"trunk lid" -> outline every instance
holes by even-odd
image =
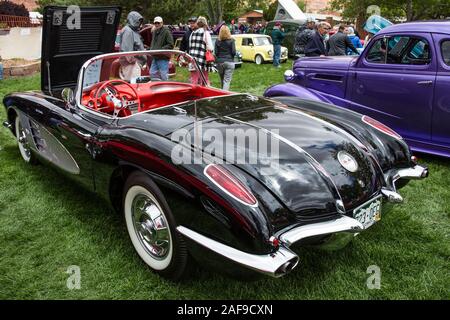
[[[44,8],[42,43],[41,72],[41,89],[44,93],[49,94],[61,91],[64,87],[75,88],[81,67],[85,61],[97,55],[113,52],[116,35],[120,20],[121,11],[120,7],[113,6],[107,7],[81,7],[79,12],[70,10],[66,7],[58,6],[49,6]]]
[[[167,117],[171,115],[172,119],[166,119],[165,123],[170,123],[170,128],[155,128],[158,134],[165,135],[170,138],[173,132],[181,128],[189,133],[192,144],[198,127],[194,127],[195,118],[201,126],[201,134],[209,133],[218,134],[225,138],[211,144],[211,139],[202,139],[202,148],[235,164],[237,157],[244,154],[245,163],[240,162],[235,165],[257,179],[293,213],[300,218],[308,218],[319,215],[327,215],[337,213],[336,200],[342,200],[346,209],[351,210],[367,200],[380,190],[380,183],[376,165],[367,153],[363,151],[359,141],[336,125],[331,123],[317,115],[303,112],[274,101],[249,95],[242,94],[202,100],[175,107],[185,112],[175,111],[171,107],[144,114],[133,119],[133,125],[148,129],[149,122],[157,124],[159,120],[149,121],[150,118]],[[277,164],[269,170],[270,147],[267,155],[258,148],[259,143],[267,145],[266,141],[278,142],[278,155],[276,159]],[[339,162],[338,155],[341,150],[356,160],[359,169],[355,172],[348,172]],[[253,133],[257,142],[252,146],[247,142],[244,147],[235,142],[244,136],[250,140]],[[235,136],[229,141],[227,134]],[[247,164],[255,156],[257,160]]]

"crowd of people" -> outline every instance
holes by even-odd
[[[236,23],[234,19],[227,25],[231,34],[265,34],[267,23],[265,22],[258,22],[251,24],[246,22],[244,23]],[[188,24],[179,23],[178,25],[169,25],[168,28],[172,31],[188,31],[192,25],[188,21]],[[209,27],[211,32],[218,33],[223,23],[221,24],[215,24]]]
[[[309,19],[306,24],[300,27],[297,31],[295,39],[294,49],[297,56],[339,56],[344,55],[359,54],[358,48],[359,49],[363,47],[363,45],[353,26],[349,26],[342,24],[338,26],[336,31],[331,37],[329,35],[332,28],[330,24],[326,22],[321,22],[317,23],[313,20]]]
[[[236,54],[236,49],[234,41],[231,36],[232,32],[230,27],[224,24],[220,26],[218,38],[214,46],[212,41],[211,34],[207,19],[201,16],[189,18],[187,27],[184,33],[179,50],[186,52],[195,59],[205,80],[209,83],[209,74],[212,70],[214,62],[220,77],[223,90],[229,90],[234,68],[234,58]],[[152,39],[150,47],[146,48],[139,33],[144,23],[144,18],[137,11],[131,11],[127,17],[127,25],[122,29],[120,39],[120,52],[139,51],[147,49],[154,50],[166,50],[175,48],[172,33],[169,27],[164,25],[164,21],[162,17],[158,16],[154,18],[152,26]],[[169,68],[169,57],[162,55],[157,55],[152,58],[150,69],[150,78],[155,79],[168,80]],[[140,72],[139,63],[135,57],[127,57],[120,60],[121,66],[121,78],[127,80],[139,76]],[[191,74],[190,79],[191,83],[198,84],[201,82],[201,75],[190,65]]]
[[[178,28],[184,32],[180,46],[180,50],[186,52],[195,59],[205,80],[209,83],[209,74],[215,66],[219,74],[223,90],[229,90],[234,68],[234,59],[236,52],[236,48],[232,34],[245,33],[264,33],[265,25],[261,24],[252,25],[240,24],[236,25],[233,19],[230,24],[224,23],[210,27],[206,18],[201,16],[188,18],[188,25],[179,24]],[[328,36],[332,30],[331,25],[326,22],[317,22],[309,18],[306,23],[297,30],[295,40],[294,49],[296,56],[334,56],[354,54],[359,54],[358,49],[364,47],[353,26],[339,25],[332,36]],[[144,18],[136,10],[128,13],[127,24],[121,32],[120,51],[125,52],[129,51],[174,49],[173,26],[165,26],[162,17],[158,16],[153,19],[152,30],[152,39],[150,47],[145,47],[139,32],[144,23]],[[277,22],[270,34],[273,46],[273,64],[276,67],[280,68],[281,48],[286,35],[281,22]],[[168,79],[169,69],[169,57],[163,56],[153,58],[150,67],[150,76],[164,81]],[[121,78],[129,79],[139,72],[135,58],[121,59]],[[201,82],[201,76],[191,68],[191,82],[197,84]],[[211,33],[218,33],[218,38],[214,46],[211,37]]]

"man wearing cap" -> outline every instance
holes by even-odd
[[[272,40],[274,49],[273,58],[273,65],[278,68],[282,66],[280,66],[281,52],[281,46],[284,39],[285,35],[283,31],[282,26],[280,22],[276,22],[272,32],[271,35]]]
[[[163,25],[163,19],[158,16],[154,18],[154,25],[152,31],[152,40],[150,50],[172,50],[174,45],[172,35],[170,31],[167,27]],[[169,62],[170,56],[161,55],[159,56],[153,56],[153,59],[150,71],[151,78],[158,78],[164,81],[168,81],[169,66]]]
[[[189,27],[187,31],[185,33],[182,39],[180,46],[180,50],[185,52],[189,52],[189,39],[192,32],[194,30],[197,19],[197,17],[190,17],[188,21]]]
[[[314,19],[310,17],[308,17],[306,24],[300,26],[297,31],[296,33],[294,47],[295,54],[300,56],[304,56],[305,52],[305,47],[311,39],[314,34],[314,31],[316,23]]]

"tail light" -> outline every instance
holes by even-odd
[[[213,164],[209,164],[204,171],[204,174],[216,185],[222,190],[230,196],[240,202],[246,205],[251,206],[257,206],[258,202],[256,198],[246,186],[240,181],[228,170],[221,165]]]
[[[396,139],[401,140],[402,138],[400,135],[393,130],[382,123],[368,116],[364,115],[362,118],[362,121],[367,124],[376,129]]]

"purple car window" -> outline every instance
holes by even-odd
[[[386,63],[386,38],[380,38],[371,46],[370,50],[367,55],[366,60],[369,62],[374,63],[378,63],[382,64]]]
[[[446,64],[450,66],[450,40],[445,40],[447,41],[443,41],[441,45],[443,59]]]
[[[373,44],[366,58],[368,62],[383,64],[397,64],[420,65],[425,65],[430,63],[431,61],[430,47],[427,40],[417,37],[401,36],[396,36],[392,37],[379,39]]]

